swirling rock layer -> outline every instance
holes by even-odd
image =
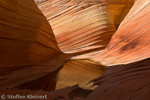
[[[105,50],[104,51],[104,52],[96,56],[95,60],[97,59],[104,64],[109,65],[115,64],[119,64],[124,63],[122,64],[138,61],[150,57],[150,52],[149,54],[150,49],[149,44],[150,44],[149,37],[150,36],[149,25],[150,21],[149,23],[150,11],[147,9],[150,9],[150,4],[149,0],[145,0],[143,1],[137,0],[127,16],[126,17],[121,24],[119,28],[114,35],[111,40],[109,44]]]
[[[56,40],[50,25],[49,24],[46,19],[38,8],[33,0],[0,0],[0,56],[1,54],[0,59],[1,59],[0,64],[0,88],[13,88],[21,85],[22,89],[25,86],[21,84],[26,84],[25,87],[29,89],[42,89],[49,91],[54,90],[56,83],[56,74],[54,74],[54,71],[63,66],[65,62],[63,62],[69,58],[70,57],[66,57],[66,55],[62,53],[58,47]],[[50,79],[51,75],[54,77],[47,81],[48,80],[43,80],[45,76],[46,77]],[[43,83],[42,83],[37,84],[36,82],[43,81]],[[27,84],[31,82],[32,80],[32,86]],[[40,78],[42,77],[43,79]]]
[[[61,50],[66,53],[74,53],[84,51],[87,53],[86,50],[90,50],[91,49],[94,51],[93,49],[101,50],[105,48],[107,44],[108,44],[111,37],[114,33],[118,27],[118,26],[128,12],[131,7],[133,3],[133,0],[126,1],[112,0],[114,1],[106,0],[100,1],[96,0],[90,1],[92,0],[65,0],[61,1],[57,0],[48,0],[48,1],[38,4],[38,6],[46,17],[52,26],[54,33],[56,36],[58,44]]]
[[[92,1],[86,0],[82,1],[66,0],[62,1],[56,0],[35,0],[41,10],[40,12],[33,0],[1,0],[0,3],[0,50],[1,54],[0,58],[1,60],[0,65],[0,95],[5,94],[21,94],[25,95],[28,94],[47,95],[48,100],[70,100],[69,94],[80,88],[76,85],[71,87],[67,87],[59,90],[53,91],[56,86],[56,78],[58,73],[58,87],[62,85],[61,81],[68,80],[68,78],[75,79],[75,82],[79,79],[84,82],[97,76],[105,71],[104,66],[97,64],[101,62],[107,65],[118,64],[122,63],[125,65],[118,65],[106,67],[108,69],[105,74],[89,82],[94,82],[94,85],[99,85],[94,91],[85,98],[77,97],[71,99],[76,100],[129,100],[149,100],[150,86],[150,80],[149,75],[150,71],[149,46],[149,8],[150,1],[146,0],[142,1],[136,0],[132,8],[126,17],[125,17],[133,3],[133,0],[117,0],[109,1],[111,0]],[[94,51],[98,51],[96,54],[100,53],[99,55],[93,55],[94,61],[84,60],[75,60],[69,61],[62,69],[62,67],[72,56],[85,54]],[[84,76],[86,71],[90,76],[83,80],[79,75]],[[54,35],[49,23],[51,23],[57,39],[57,43]],[[65,54],[60,51],[60,49],[64,52],[72,54]],[[81,70],[75,73],[75,69]],[[101,53],[100,52],[106,47],[108,47]],[[43,12],[46,18],[42,15],[41,11]],[[124,17],[125,18],[121,24],[120,23]],[[114,33],[118,27],[117,33]],[[110,42],[109,41],[112,35],[113,36]],[[98,60],[98,63],[93,62]],[[72,78],[71,75],[75,75]],[[64,85],[69,86],[70,84]],[[77,80],[75,78],[77,75]],[[47,92],[52,91],[54,92]]]

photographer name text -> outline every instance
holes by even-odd
[[[14,95],[8,94],[6,95],[1,95],[1,99],[3,100],[7,99],[14,100],[18,100],[16,99],[20,100],[27,99],[32,100],[37,99],[42,100],[46,100],[47,99],[47,95],[33,95],[35,94],[23,95],[18,94]]]

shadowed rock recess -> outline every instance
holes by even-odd
[[[42,100],[66,100],[150,100],[150,77],[149,79],[150,71],[150,46],[150,33],[149,29],[150,21],[149,22],[150,14],[150,0],[74,0],[0,0],[0,96],[11,94],[14,95],[18,94],[21,95],[47,95]],[[37,98],[33,98],[33,100],[40,100]]]

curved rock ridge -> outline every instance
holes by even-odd
[[[111,37],[114,33],[125,16],[126,15],[133,4],[134,0],[105,0],[92,0],[94,1],[88,0],[62,0],[64,1],[56,0],[49,0],[42,3],[38,4],[38,6],[46,17],[50,24],[51,24],[59,46],[62,51],[66,53],[75,53],[84,51],[84,53],[90,53],[86,50],[90,50],[92,51],[90,52],[103,50],[107,45],[108,44]]]
[[[109,44],[105,50],[100,54],[97,55],[94,59],[94,60],[99,61],[106,65],[112,65],[129,63],[137,61],[148,58],[150,57],[150,52],[149,54],[150,48],[149,46],[150,44],[149,38],[150,34],[149,26],[150,20],[149,22],[150,13],[149,15],[150,11],[147,9],[150,9],[150,2],[149,0],[145,0],[143,1],[137,0],[133,6],[129,13],[126,17],[121,24],[119,28],[113,36]]]
[[[54,90],[54,89],[56,85],[56,76],[57,70],[64,65],[66,60],[70,58],[71,57],[67,55],[62,53],[59,48],[52,30],[51,27],[44,16],[38,8],[35,3],[34,0],[0,0],[0,61],[0,91],[2,87],[3,88],[11,88],[20,86],[20,88],[24,88],[24,83],[26,88],[33,89],[43,89],[47,91],[49,91]],[[37,84],[36,81],[44,81],[42,82]],[[44,80],[45,77],[47,79],[52,78],[49,80]],[[32,81],[32,86],[28,84]]]
[[[59,46],[62,51],[66,53],[72,53],[75,57],[72,59],[90,58],[88,57],[93,56],[105,48],[109,42],[110,39],[129,10],[133,4],[133,0],[125,1],[102,1],[100,2],[95,0],[93,4],[91,1],[87,1],[83,0],[82,1],[78,0],[66,1],[68,0],[59,1],[61,0],[47,0],[49,1],[42,2],[38,4],[38,6],[41,10],[44,15],[45,15],[49,22],[51,24]],[[69,69],[69,68],[74,66],[75,65],[71,64],[67,67],[67,69],[63,68],[60,72],[59,76],[58,77],[58,83],[56,88],[57,88],[64,84],[64,85],[67,83],[64,83],[65,79],[66,78],[60,78],[61,75],[66,77],[71,78],[71,76],[74,80],[72,81],[78,81],[80,85],[83,82],[79,82],[80,78],[81,77],[75,78],[76,77],[71,74],[69,76],[65,76],[65,75],[67,75],[62,73]],[[81,60],[80,66],[90,67],[92,67],[88,65],[89,63],[86,64],[82,63],[83,60]],[[73,85],[77,82],[70,82],[72,83],[66,85]],[[94,76],[97,74],[92,74],[92,78],[96,78]],[[69,65],[67,63],[65,66]],[[94,66],[99,66],[95,64]],[[77,62],[75,61],[75,63],[79,63]],[[80,67],[76,67],[74,68],[78,68]],[[98,70],[101,71],[103,70]]]
[[[0,18],[0,32],[1,30],[0,37],[0,42],[1,40],[0,49],[1,55],[0,60],[1,58],[0,67],[0,90],[5,91],[8,87],[7,93],[10,89],[14,90],[14,88],[21,89],[16,91],[22,91],[22,93],[24,89],[34,90],[34,91],[38,90],[51,91],[58,87],[56,87],[57,78],[57,75],[59,71],[69,58],[73,56],[74,55],[68,55],[61,52],[58,46],[54,35],[50,25],[49,24],[46,19],[38,8],[33,0],[15,0],[11,1],[7,0],[1,0],[0,3],[1,7],[0,8],[1,13]],[[94,76],[91,76],[89,80],[98,76],[104,71],[99,68],[96,74],[92,72]],[[87,67],[87,68],[92,66],[97,67],[99,66],[96,64],[85,64],[85,62],[84,61],[82,66]],[[79,62],[83,63],[80,60]],[[14,93],[18,93],[16,92],[14,91]]]

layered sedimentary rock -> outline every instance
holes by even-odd
[[[149,100],[150,96],[150,77],[149,79],[150,71],[150,58],[144,60],[135,62],[133,63],[123,65],[119,65],[111,66],[106,67],[107,69],[106,73],[99,77],[95,79],[90,81],[90,82],[94,82],[94,85],[99,85],[99,87],[95,89],[92,93],[87,96],[87,98],[83,98],[79,97],[74,98],[73,100]],[[64,100],[69,100],[66,96]]]
[[[124,63],[122,64],[138,61],[150,57],[150,52],[149,54],[150,49],[149,45],[150,43],[149,39],[150,35],[149,26],[150,20],[149,22],[150,13],[149,15],[150,11],[147,9],[150,9],[150,2],[149,0],[145,0],[143,1],[137,0],[132,8],[126,17],[121,24],[119,28],[112,38],[109,44],[105,50],[100,54],[98,55],[93,59],[102,62],[103,64],[110,65],[115,64],[119,64]]]
[[[108,64],[107,70],[105,74],[91,81],[91,82],[95,82],[94,84],[100,86],[92,92],[86,99],[89,100],[113,100],[111,99],[118,100],[149,100],[150,96],[149,97],[150,89],[150,80],[149,76],[150,70],[149,46],[150,42],[149,38],[150,34],[149,29],[149,11],[150,5],[149,7],[150,2],[147,0],[142,1],[138,0],[137,0],[132,8],[129,13],[119,27],[119,28],[112,38],[108,46],[104,51],[104,52],[99,55],[98,54],[96,59],[97,59],[101,60],[104,64]],[[116,65],[120,63],[124,63],[120,65]],[[109,66],[113,64],[116,64],[113,66]]]
[[[56,0],[48,0],[37,4],[39,5],[38,6],[49,22],[52,26],[53,31],[54,29],[54,34],[56,35],[56,39],[61,50],[66,53],[71,53],[75,56],[74,59],[88,58],[91,56],[93,56],[105,48],[109,42],[110,39],[127,13],[133,4],[133,0],[125,1],[109,1],[111,0],[105,1],[100,1],[96,0],[92,1],[88,0],[62,0],[64,1]],[[67,68],[63,68],[60,73],[58,77],[58,79],[62,79],[58,81],[58,88],[60,85],[59,83],[65,82],[65,78],[61,78],[61,76],[64,76],[69,78],[70,79],[75,79],[72,81],[77,81],[75,82],[71,82],[71,84],[75,84],[78,80],[79,84],[80,77],[76,78],[70,74],[70,75],[66,76],[62,73],[64,72],[69,73],[65,70],[70,69],[69,67],[74,67],[74,64],[73,65],[70,61],[68,65],[68,62],[65,66],[69,65],[68,66]],[[82,59],[79,67],[74,68],[80,68],[80,66],[85,66],[84,67],[84,70],[88,70],[85,68],[92,67],[88,65],[90,63],[84,64],[83,60]],[[91,77],[94,78],[96,74],[92,74]],[[79,62],[73,61],[77,64]],[[95,64],[94,66],[99,66]],[[88,75],[84,77],[85,79]],[[82,81],[84,80],[83,78]]]
[[[94,82],[95,82],[96,85],[99,85],[99,87],[92,92],[87,98],[86,100],[123,100],[149,100],[150,96],[150,76],[149,78],[150,70],[150,60],[148,57],[148,59],[124,65],[118,65],[106,67],[108,69],[106,73],[98,78],[97,78],[91,81]]]
[[[115,34],[114,35],[108,46],[104,51],[104,52],[96,56],[98,57],[93,60],[101,61],[101,59],[103,63],[108,65],[115,64],[123,63],[122,65],[118,65],[106,67],[108,69],[105,74],[91,81],[95,83],[95,85],[99,85],[99,87],[92,92],[86,99],[87,100],[113,100],[111,99],[118,100],[149,100],[150,96],[149,97],[150,89],[150,80],[149,76],[150,70],[149,47],[149,18],[149,4],[150,4],[148,0],[143,1],[137,0],[132,8],[129,13],[121,24],[119,28]],[[142,59],[146,59],[141,61],[138,61]],[[127,63],[129,64],[124,64]]]
[[[12,1],[6,0],[1,0],[0,3],[1,7],[0,8],[1,12],[0,21],[0,32],[1,30],[0,37],[0,42],[1,40],[0,49],[1,55],[0,60],[1,58],[0,66],[1,64],[0,75],[0,88],[3,93],[9,93],[13,92],[14,94],[17,93],[26,93],[28,92],[21,90],[24,89],[28,89],[29,93],[33,93],[29,90],[34,90],[37,94],[36,90],[38,90],[51,91],[55,89],[57,80],[56,78],[59,71],[66,62],[73,55],[67,55],[63,53],[59,49],[52,30],[51,27],[41,12],[37,7],[33,0],[25,0],[27,1],[19,0]],[[91,78],[95,78],[95,72],[93,77],[91,74]],[[100,69],[99,67],[97,72],[101,71],[101,67]],[[93,66],[98,66],[97,64],[93,64]],[[96,73],[97,76],[101,74],[101,73],[97,74]],[[13,89],[15,88],[19,88],[17,90]],[[86,66],[88,67],[87,63]]]
[[[90,52],[99,51],[104,49],[109,42],[110,39],[118,27],[118,26],[128,12],[131,7],[133,3],[133,0],[124,1],[114,0],[113,1],[109,0],[102,0],[104,1],[98,0],[92,0],[94,1],[88,0],[62,0],[64,1],[56,0],[48,0],[46,1],[38,4],[38,6],[41,10],[48,20],[50,24],[51,24],[59,46],[62,51],[66,53],[75,53],[79,52],[84,51],[83,53],[90,53],[86,50],[91,50]]]
[[[58,47],[56,40],[50,25],[49,24],[44,16],[38,8],[33,0],[0,0],[0,56],[0,88],[15,88],[13,87],[32,89],[36,90],[37,89],[49,91],[54,90],[56,85],[56,78],[59,68],[63,66],[65,62],[69,57],[62,53]],[[42,81],[42,83],[38,82]]]
[[[149,57],[149,18],[149,1],[144,0],[144,1],[137,0],[127,16],[123,21],[115,34],[114,33],[121,21],[127,13],[134,1],[107,0],[97,1],[87,1],[89,0],[81,1],[64,1],[54,0],[50,2],[50,0],[36,0],[38,5],[49,21],[48,23],[46,19],[36,5],[33,0],[1,0],[0,3],[0,46],[1,58],[0,67],[0,95],[5,94],[18,94],[26,95],[30,94],[43,95],[47,95],[48,100],[71,100],[69,94],[78,89],[78,85],[73,86],[51,92],[45,92],[54,90],[56,86],[56,77],[58,74],[58,82],[57,86],[61,88],[67,86],[76,84],[75,82],[79,83],[80,80],[85,82],[101,74],[105,71],[104,66],[98,64],[101,61],[107,65],[122,63],[126,65],[118,65],[106,67],[108,69],[105,74],[89,82],[94,82],[94,85],[99,85],[99,87],[92,92],[87,98],[77,97],[71,99],[76,100],[128,100],[149,100],[150,86],[150,78],[148,77],[150,72],[149,67],[150,59],[144,59]],[[105,48],[113,34],[114,35],[109,44],[105,50],[94,58],[97,62],[86,60],[74,60],[67,62],[70,57],[96,51],[101,52],[101,50]],[[65,81],[69,80],[69,78],[73,79],[73,83],[68,83],[61,87]],[[50,22],[51,23],[57,38],[57,41],[49,24]],[[64,54],[60,50],[67,53],[71,53],[70,55]],[[92,75],[88,75],[83,78],[81,77],[87,74],[83,72]],[[62,70],[60,70],[66,62],[67,63]],[[57,42],[61,48],[58,48]],[[124,63],[135,62],[128,64]],[[77,68],[78,73],[75,72]],[[91,55],[95,57],[95,54]],[[138,61],[142,59],[146,60]]]

